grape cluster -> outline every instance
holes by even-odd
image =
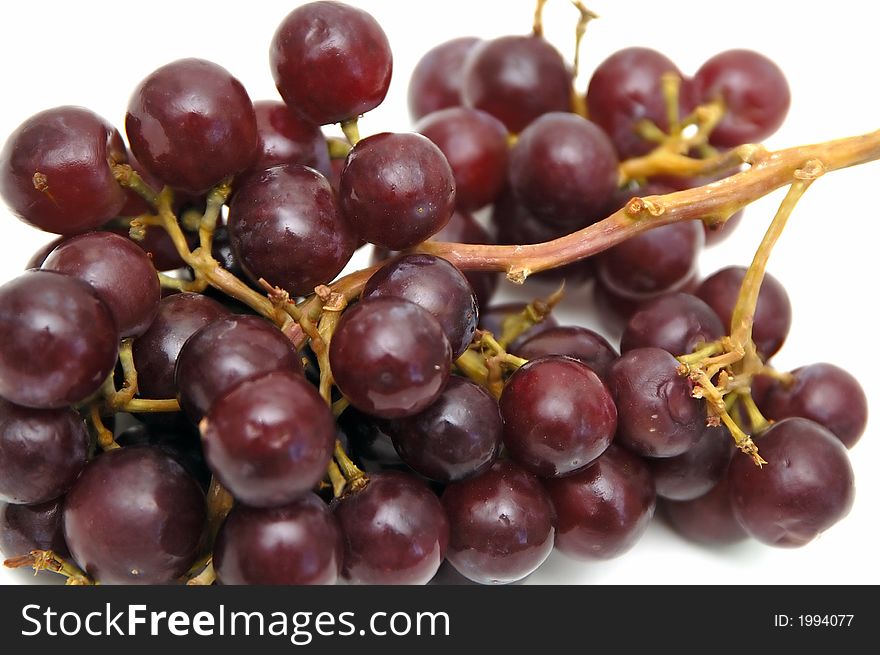
[[[283,19],[270,44],[270,68],[281,99],[254,102],[231,72],[205,59],[179,59],[147,75],[130,97],[123,136],[103,118],[82,107],[63,106],[36,114],[10,135],[0,155],[0,195],[19,219],[60,237],[32,258],[25,273],[0,287],[0,548],[11,564],[53,568],[76,582],[161,584],[185,581],[230,584],[424,584],[434,579],[445,560],[469,581],[491,584],[520,581],[541,566],[554,547],[575,559],[600,560],[621,556],[639,540],[656,513],[690,541],[722,545],[749,537],[774,546],[803,546],[846,515],[853,501],[854,479],[847,452],[866,430],[868,400],[849,373],[824,362],[781,373],[770,366],[791,326],[791,306],[783,285],[760,269],[753,307],[747,303],[757,269],[729,267],[700,280],[695,262],[703,247],[730,233],[738,211],[647,229],[596,256],[538,273],[539,280],[591,281],[602,312],[621,334],[617,346],[587,327],[558,324],[551,312],[559,294],[524,305],[493,303],[498,266],[462,271],[427,246],[442,241],[492,245],[543,243],[583,229],[645,197],[696,187],[722,176],[684,174],[651,162],[708,160],[774,133],[791,103],[784,75],[772,61],[754,51],[732,50],[713,56],[690,78],[663,54],[643,47],[619,50],[597,66],[585,94],[575,91],[575,72],[540,32],[489,39],[461,38],[434,47],[416,64],[408,91],[414,131],[358,137],[357,118],[383,102],[392,74],[391,46],[370,14],[338,1],[303,4]],[[372,243],[374,267],[333,284],[355,251]],[[339,123],[345,140],[321,129]],[[716,404],[710,392],[721,388],[731,393]]]

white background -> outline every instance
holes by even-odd
[[[176,58],[194,56],[210,59],[226,67],[244,83],[253,99],[277,98],[268,64],[268,45],[277,24],[298,2],[66,2],[44,0],[40,3],[4,2],[0,11],[0,139],[35,111],[63,104],[86,105],[121,127],[130,91],[150,71]],[[786,71],[792,90],[792,107],[786,125],[766,143],[779,148],[870,131],[880,127],[876,62],[880,4],[867,2],[787,3],[747,0],[719,3],[688,0],[653,2],[598,0],[589,5],[603,17],[590,25],[582,55],[585,82],[594,66],[617,49],[635,44],[665,51],[688,75],[715,52],[742,46],[764,51]],[[878,399],[876,279],[880,215],[877,198],[880,166],[874,164],[831,174],[815,184],[800,203],[768,267],[787,286],[794,308],[794,322],[789,341],[774,362],[782,369],[824,360],[845,367],[861,381],[872,404]],[[630,553],[608,563],[576,563],[556,554],[528,581],[539,583],[591,583],[804,584],[880,582],[877,550],[880,444],[876,419],[852,453],[857,482],[857,499],[851,515],[813,543],[799,550],[776,550],[753,543],[717,550],[691,546],[657,523]],[[428,48],[450,38],[467,35],[490,37],[530,30],[533,7],[531,0],[450,0],[435,2],[361,0],[353,3],[371,11],[387,31],[395,57],[393,82],[386,102],[362,121],[361,134],[409,129],[405,90],[412,66]],[[705,275],[728,264],[747,264],[781,196],[754,203],[734,237],[704,254],[700,268]],[[0,283],[17,275],[33,251],[52,237],[25,226],[0,207]],[[547,36],[570,58],[575,12],[565,0],[551,0],[546,9]],[[581,312],[591,302],[588,290],[570,290],[562,316],[594,328],[591,315]],[[3,570],[1,582],[24,580]]]

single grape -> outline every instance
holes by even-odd
[[[791,324],[791,306],[788,295],[780,282],[769,273],[765,273],[759,293],[753,319],[752,336],[759,354],[766,360],[778,352],[787,337]],[[747,269],[743,267],[727,267],[716,272],[704,280],[694,294],[708,304],[721,320],[724,326],[730,327],[733,313]]]
[[[503,189],[507,178],[508,150],[508,134],[504,124],[490,114],[476,109],[461,107],[453,107],[428,114],[415,125],[414,130],[430,139],[444,153],[453,172],[456,189],[456,207],[465,210],[476,210],[494,201]]]
[[[679,292],[662,295],[641,305],[632,315],[626,325],[621,340],[621,353],[638,348],[660,348],[674,354],[679,355],[691,353],[700,346],[720,339],[727,331],[714,311],[704,301],[693,295]]]
[[[489,244],[493,243],[491,235],[482,225],[475,220],[472,214],[456,210],[452,215],[448,223],[428,240],[475,244]],[[498,287],[499,276],[496,272],[463,271],[477,298],[479,307],[485,307]],[[371,263],[376,264],[399,254],[399,251],[392,251],[374,246]]]
[[[808,419],[796,417],[782,420],[772,425],[756,441],[760,454],[768,463],[758,468],[748,457],[737,456],[732,460],[728,474],[734,514],[742,526],[751,536],[768,545],[786,547],[797,547],[805,545],[848,514],[854,500],[854,479],[846,448],[830,431]]]
[[[659,499],[659,514],[664,517],[674,530],[690,541],[711,546],[719,546],[737,543],[749,537],[734,515],[729,490],[728,476],[724,475],[718,483],[707,493],[697,498],[686,501],[675,501]]]
[[[410,116],[413,122],[433,112],[451,107],[461,106],[462,101],[461,96],[465,61],[471,50],[482,41],[475,37],[459,37],[443,43],[429,50],[417,63],[412,72],[408,88],[408,104]]]
[[[833,433],[848,448],[852,448],[858,441],[866,429],[868,410],[866,395],[858,381],[846,371],[832,364],[818,363],[792,370],[793,381],[791,385],[774,382],[760,406],[768,418],[779,420],[791,417],[802,417],[818,423]]]
[[[64,538],[62,516],[63,497],[45,503],[34,505],[23,505],[0,502],[0,552],[8,559],[25,555],[34,550],[50,550],[63,557],[69,557],[69,552]]]
[[[465,105],[485,111],[501,120],[511,133],[519,133],[538,116],[550,112],[571,111],[572,75],[559,52],[542,37],[510,35],[482,42],[472,49],[466,61],[463,75],[462,96]]]
[[[434,403],[416,415],[391,421],[387,426],[394,445],[402,460],[420,475],[443,483],[447,483],[476,475],[486,470],[496,459],[501,449],[503,425],[497,401],[484,389],[468,379],[452,376],[442,394]]]
[[[235,315],[216,320],[201,328],[186,341],[180,351],[175,368],[175,381],[182,408],[196,423],[208,412],[216,399],[220,398],[241,382],[255,378],[269,372],[285,370],[302,373],[302,365],[292,343],[277,328],[260,317]]]
[[[75,278],[48,271],[29,271],[0,287],[0,366],[0,396],[14,403],[30,407],[57,408],[82,402],[98,390],[116,363],[118,336],[115,322],[110,311],[88,284]]]
[[[637,348],[624,353],[610,368],[608,384],[618,411],[618,429],[616,438],[619,443],[639,455],[653,457],[670,457],[682,454],[695,446],[703,434],[706,422],[706,410],[703,403],[692,397],[692,383],[679,372],[679,362],[667,351],[657,348]]]
[[[450,540],[446,558],[457,571],[469,579],[484,584],[506,584],[522,579],[538,568],[550,554],[554,542],[556,516],[548,495],[536,477],[507,460],[498,460],[486,471],[478,476],[455,482],[446,487],[441,500],[450,523]]]
[[[331,585],[336,583],[343,564],[343,542],[338,524],[328,507],[313,492],[281,507],[271,508],[253,508],[242,505],[234,507],[219,531],[214,549],[214,566],[219,582],[226,585]]]
[[[51,252],[42,265],[42,269],[71,276],[87,282],[111,311],[121,338],[138,336],[146,331],[157,313],[160,300],[160,286],[156,271],[148,256],[130,240],[110,232],[93,232],[68,239]]]
[[[229,228],[234,252],[243,269],[255,283],[261,278],[295,296],[311,294],[316,286],[330,282],[348,262],[357,245],[356,237],[343,219],[332,188],[327,180],[317,172],[302,165],[276,166],[247,178],[238,187],[230,205]]]
[[[453,349],[452,357],[457,358],[467,349],[473,338],[477,327],[478,313],[477,299],[465,276],[454,266],[444,259],[429,254],[412,254],[399,257],[388,262],[372,275],[364,287],[361,298],[365,300],[382,297],[392,297],[411,301],[429,312],[439,322]]]
[[[130,425],[120,431],[119,427],[114,431],[116,443],[122,447],[147,445],[156,447],[179,462],[190,476],[195,480],[204,491],[208,491],[212,474],[205,460],[198,428],[186,421],[181,421],[174,425],[169,425],[158,422],[148,425],[132,418]]]
[[[504,443],[511,457],[529,471],[544,477],[558,477],[577,471],[596,459],[611,443],[617,427],[617,412],[609,391],[594,371],[581,362],[567,357],[549,356],[527,362],[507,380],[499,402],[504,425]]]
[[[621,159],[627,159],[646,154],[657,145],[639,136],[637,127],[640,121],[649,120],[665,132],[669,129],[667,106],[663,91],[662,78],[664,74],[672,74],[681,80],[678,109],[681,118],[687,115],[695,104],[691,84],[684,77],[674,63],[664,55],[652,49],[640,47],[631,47],[617,51],[599,64],[590,80],[586,98],[591,120],[600,125],[610,137]]]
[[[575,114],[555,112],[542,115],[524,129],[511,152],[509,174],[510,186],[516,198],[540,221],[572,231],[585,227],[604,217],[610,198],[617,188],[618,178],[618,161],[612,143],[597,125]]]
[[[658,496],[677,501],[692,500],[708,492],[726,473],[734,448],[729,432],[723,427],[706,427],[702,435],[695,445],[680,455],[662,458],[648,458],[647,463],[654,480]]]
[[[790,103],[790,90],[785,76],[776,64],[762,54],[753,51],[740,49],[726,51],[714,56],[702,65],[693,78],[694,92],[701,102],[720,100],[724,103],[724,115],[710,135],[710,144],[720,147],[734,147],[744,143],[758,142],[767,138],[780,127],[788,111]]]
[[[442,151],[427,138],[419,134],[381,133],[362,139],[349,153],[342,175],[339,192],[341,209],[346,219],[361,239],[392,250],[405,250],[425,240],[440,230],[449,220],[455,208],[455,184],[453,172]]]
[[[331,172],[330,159],[326,139],[318,126],[302,118],[282,102],[270,100],[254,102],[258,140],[258,150],[256,158],[251,167],[251,171],[261,171],[277,165],[288,164],[300,164],[313,168],[329,179]]]
[[[74,409],[34,409],[17,406],[0,398],[0,501],[18,504],[38,504],[53,500],[66,493],[77,478],[85,465],[89,449],[89,438],[82,420]]]
[[[126,150],[118,131],[98,115],[82,107],[65,106],[43,111],[28,119],[10,135],[0,154],[0,195],[18,217],[37,228],[58,234],[70,235],[95,228],[118,215],[126,200],[126,193],[114,178],[110,165],[126,161]]]
[[[605,380],[610,366],[617,359],[618,354],[606,339],[594,331],[579,326],[565,326],[563,327],[549,327],[533,335],[516,347],[511,346],[511,352],[522,358],[530,360],[549,355],[559,355],[569,357],[580,361],[592,369],[600,379]],[[544,325],[543,321],[537,325]]]
[[[248,168],[256,158],[258,143],[256,119],[253,106],[242,84],[220,65],[204,60],[191,58],[178,60],[157,69],[141,82],[130,98],[125,125],[131,148],[141,165],[166,184],[189,193],[202,194],[227,178]]]
[[[617,445],[612,445],[591,464],[573,475],[545,480],[544,485],[548,492],[558,518],[555,547],[566,555],[583,560],[610,559],[621,555],[633,547],[645,532],[654,514],[656,497],[653,479],[644,461]]]
[[[336,123],[355,118],[373,109],[383,101],[388,90],[392,69],[392,55],[386,35],[375,19],[365,11],[339,2],[324,1],[305,4],[288,14],[275,31],[270,50],[270,62],[275,83],[286,105],[316,125]]]
[[[291,502],[314,488],[324,476],[332,455],[336,435],[333,417],[317,390],[298,373],[286,369],[267,373],[254,379],[246,380],[216,399],[200,425],[206,459],[213,473],[237,500],[254,507],[278,507]]]
[[[526,303],[505,303],[490,306],[480,311],[479,320],[479,329],[491,332],[495,337],[500,337],[503,333],[504,322],[510,317],[519,315],[526,307]],[[508,351],[519,354],[519,350],[526,341],[545,331],[559,327],[558,322],[553,315],[549,314],[540,321],[524,331],[508,345]],[[566,354],[564,353],[552,353],[556,354]]]
[[[64,508],[64,532],[74,560],[94,579],[102,584],[167,584],[185,574],[196,559],[206,517],[205,498],[200,488],[177,461],[154,447],[134,446],[104,452],[90,462],[66,497]]]
[[[365,488],[345,493],[333,504],[333,512],[340,526],[345,546],[343,577],[352,584],[426,584],[434,575],[444,559],[449,539],[449,524],[439,500],[425,483],[411,475],[394,471],[370,474]]]
[[[177,397],[177,390],[174,380],[174,371],[179,354],[186,340],[200,328],[229,313],[221,304],[203,295],[192,293],[177,293],[162,299],[155,319],[146,332],[133,342],[133,355],[135,367],[138,373],[138,389],[140,397],[157,399]]]
[[[330,344],[330,363],[336,385],[355,407],[368,414],[385,418],[397,418],[418,413],[434,402],[442,392],[449,377],[452,350],[440,324],[429,312],[414,303],[399,298],[381,297],[360,302],[343,313]]]

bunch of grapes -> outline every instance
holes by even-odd
[[[434,47],[417,63],[408,87],[413,131],[360,136],[357,119],[384,102],[392,75],[391,47],[379,23],[362,9],[332,1],[303,4],[283,19],[270,43],[270,68],[281,100],[254,101],[230,71],[205,59],[178,59],[148,74],[131,95],[122,133],[88,108],[62,106],[35,114],[9,135],[0,155],[0,195],[17,218],[59,237],[32,257],[25,272],[0,287],[0,545],[8,564],[62,572],[71,583],[312,584],[423,584],[437,578],[444,561],[467,580],[487,584],[518,582],[539,568],[554,548],[577,560],[608,560],[631,550],[657,515],[688,540],[714,546],[752,539],[774,546],[804,546],[848,514],[855,496],[849,452],[867,425],[867,397],[854,376],[824,362],[782,372],[770,366],[791,327],[791,305],[783,285],[765,271],[767,257],[799,196],[824,170],[880,157],[875,135],[772,156],[755,145],[780,128],[791,102],[786,78],[773,61],[752,50],[721,51],[688,77],[664,54],[648,48],[624,47],[597,65],[584,94],[574,85],[578,72],[543,35],[540,9],[532,33],[491,39],[459,38]],[[748,201],[785,184],[791,187],[750,267],[728,267],[700,279],[696,261],[704,247],[728,236]],[[559,324],[552,313],[563,293],[589,282],[612,342],[588,327]],[[504,278],[521,283],[528,278],[566,286],[527,303],[492,302]],[[374,266],[339,277],[361,247],[371,248]],[[579,3],[579,34],[594,15]]]

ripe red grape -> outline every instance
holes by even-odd
[[[356,237],[343,218],[333,190],[326,178],[315,171],[302,165],[288,164],[250,175],[238,185],[230,206],[228,223],[233,250],[244,271],[256,283],[261,278],[295,296],[311,294],[316,286],[330,282],[348,262],[357,246]]]
[[[681,355],[690,353],[700,346],[721,338],[727,331],[711,307],[695,296],[685,293],[669,293],[658,297],[643,304],[634,312],[627,323],[621,339],[621,351],[625,352],[637,348],[660,348],[676,355]]]
[[[160,450],[149,446],[132,446],[103,453],[91,461],[66,497],[64,508],[64,530],[69,548],[76,562],[94,579],[103,584],[166,584],[183,575],[195,561],[206,517],[204,496],[200,488],[177,461]]]
[[[742,526],[751,536],[768,545],[787,547],[797,547],[805,545],[848,514],[854,499],[854,484],[853,473],[845,447],[829,430],[807,419],[797,417],[780,420],[755,440],[761,455],[768,463],[758,468],[748,457],[738,456],[732,460],[728,474],[734,514]]]
[[[315,169],[328,178],[331,174],[330,159],[326,139],[318,126],[302,118],[282,102],[270,100],[254,102],[258,140],[258,150],[256,158],[251,167],[252,171],[261,171],[277,165],[286,164],[301,164]]]
[[[446,487],[441,500],[450,523],[450,539],[447,558],[457,571],[471,580],[485,584],[506,584],[522,579],[538,568],[549,555],[553,547],[556,519],[555,512],[546,491],[542,487],[538,479],[509,460],[498,460],[486,471],[478,476],[455,482]]]
[[[459,37],[443,43],[429,50],[417,63],[413,70],[408,87],[408,103],[411,120],[416,121],[429,114],[439,110],[462,105],[462,86],[465,60],[471,51],[481,40],[474,37]]]
[[[340,203],[344,216],[361,239],[392,250],[405,250],[425,240],[437,232],[449,221],[455,206],[455,184],[453,172],[441,150],[427,138],[419,134],[381,133],[362,139],[349,153],[341,178],[339,191]]]
[[[126,117],[126,130],[132,150],[142,166],[166,184],[193,194],[202,194],[228,177],[247,169],[256,157],[258,144],[256,119],[253,106],[242,84],[224,68],[212,62],[191,58],[176,61],[159,68],[142,81],[131,96]]]
[[[677,501],[685,501],[694,499],[708,492],[726,473],[734,448],[733,441],[725,427],[706,427],[698,442],[692,447],[680,455],[663,458],[648,458],[647,463],[654,480],[658,496]]]
[[[336,435],[333,417],[320,395],[300,374],[285,369],[265,374],[257,378],[242,382],[216,400],[200,425],[206,460],[217,478],[238,500],[255,507],[280,507],[309,492],[324,476],[332,454]]]
[[[529,360],[549,355],[561,355],[578,360],[590,367],[600,379],[605,380],[610,366],[619,355],[606,339],[594,331],[578,326],[565,326],[563,327],[548,327],[534,335],[515,347],[511,346],[511,351],[518,356]]]
[[[622,447],[612,444],[600,457],[587,467],[569,476],[545,480],[544,485],[548,492],[558,518],[555,547],[567,555],[580,559],[608,559],[616,557],[631,549],[645,532],[654,514],[656,498],[653,480],[645,462]]]
[[[610,393],[598,376],[585,364],[567,357],[547,356],[529,362],[517,370],[507,381],[499,402],[504,425],[504,444],[512,458],[532,473],[546,477],[558,477],[577,471],[596,459],[611,443],[617,427],[617,412]]]
[[[7,558],[26,555],[34,550],[50,550],[64,557],[69,557],[69,552],[63,535],[62,506],[64,497],[36,505],[23,505],[0,502],[0,552]]]
[[[734,516],[729,490],[728,476],[724,475],[718,483],[707,493],[697,498],[686,501],[675,501],[659,499],[659,512],[667,521],[675,531],[688,540],[707,545],[716,546],[732,544],[745,540],[749,536]]]
[[[280,24],[273,38],[270,51],[270,62],[275,82],[280,94],[289,107],[317,125],[335,123],[358,117],[379,105],[388,91],[392,69],[392,55],[386,35],[375,19],[363,10],[340,3],[323,1],[308,3],[292,11]]]
[[[330,364],[336,384],[353,406],[368,414],[385,418],[395,418],[416,414],[432,404],[442,392],[449,377],[452,351],[442,327],[430,313],[414,303],[399,298],[381,297],[362,301],[347,310],[341,318],[330,345]]]
[[[53,233],[69,235],[95,228],[117,216],[126,201],[126,194],[114,178],[110,164],[126,162],[126,151],[120,135],[115,128],[99,116],[84,108],[65,106],[44,111],[28,119],[10,135],[0,154],[0,195],[18,217],[37,228]]]
[[[253,508],[242,505],[235,506],[218,533],[214,549],[214,566],[219,583],[227,585],[334,585],[341,571],[343,560],[343,543],[338,524],[327,505],[311,492],[291,503],[277,508]]]
[[[0,356],[0,396],[14,403],[30,407],[57,408],[81,402],[97,391],[113,369],[116,362],[118,335],[112,313],[88,284],[75,278],[48,271],[29,271],[0,287],[0,343],[4,344]]]
[[[439,500],[425,483],[411,475],[394,471],[370,474],[365,488],[345,493],[333,504],[333,512],[341,529],[345,546],[343,577],[352,584],[425,584],[433,577],[444,559],[449,538],[449,524]]]

